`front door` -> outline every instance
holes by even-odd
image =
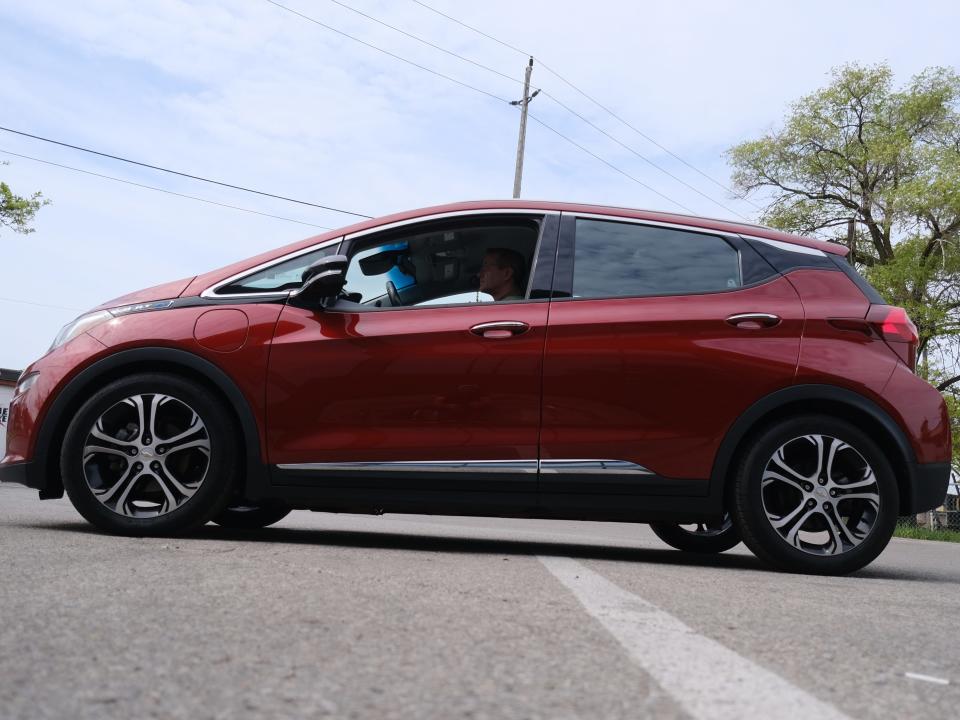
[[[269,455],[275,482],[324,487],[442,490],[536,491],[541,392],[540,385],[549,300],[533,278],[551,269],[558,225],[557,216],[486,217],[428,223],[346,239],[342,251],[351,256],[344,298],[328,309],[286,306],[279,319],[270,356],[266,397]],[[485,261],[513,265],[514,290],[497,287],[501,302],[477,290],[476,277]],[[550,268],[530,272],[539,252],[550,255]]]

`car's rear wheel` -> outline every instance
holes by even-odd
[[[212,522],[225,528],[238,529],[254,529],[263,528],[275,524],[284,518],[291,512],[291,508],[278,504],[263,503],[265,504],[241,504],[229,506],[213,517]]]
[[[729,513],[725,513],[721,519],[713,522],[703,522],[691,524],[651,523],[650,527],[659,538],[672,547],[682,551],[707,554],[725,552],[740,543],[740,538]]]
[[[171,374],[136,374],[108,384],[84,402],[67,429],[61,452],[61,470],[65,489],[75,507],[87,520],[105,532],[134,535],[160,535],[184,532],[201,525],[222,510],[228,500],[236,468],[237,446],[231,417],[216,396],[201,385]]]
[[[819,574],[845,574],[862,568],[878,556],[886,546],[894,530],[898,512],[898,490],[890,462],[872,439],[855,425],[833,417],[809,415],[781,421],[755,437],[752,445],[742,458],[736,471],[734,521],[745,544],[761,559],[786,571]]]

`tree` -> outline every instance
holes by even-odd
[[[944,371],[959,364],[956,338],[960,333],[960,79],[950,68],[929,68],[912,79],[905,88],[894,90],[891,69],[885,64],[867,67],[853,64],[833,69],[831,83],[794,103],[781,129],[729,149],[735,187],[746,194],[764,192],[769,200],[761,222],[792,232],[815,235],[848,244],[848,221],[856,221],[850,255],[888,302],[905,307],[919,329],[919,352],[934,351],[936,368],[924,362],[921,371],[940,382],[941,391],[960,381],[960,375],[945,378]]]
[[[41,192],[36,192],[27,198],[14,194],[7,184],[0,180],[0,225],[9,228],[15,232],[23,234],[34,232],[30,225],[36,213],[42,206],[47,205],[50,201],[44,198]]]

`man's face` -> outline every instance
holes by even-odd
[[[501,268],[498,264],[498,260],[495,254],[488,253],[485,256],[479,272],[479,290],[482,292],[491,292],[501,287],[509,281],[511,270],[508,268]]]

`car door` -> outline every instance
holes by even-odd
[[[570,296],[552,301],[545,355],[543,427],[541,445],[541,490],[546,493],[706,495],[713,459],[727,428],[756,399],[793,383],[804,313],[795,289],[740,238],[705,230],[616,218],[563,214],[555,291]]]
[[[535,492],[541,401],[540,381],[559,214],[503,214],[494,215],[431,219],[345,238],[340,252],[351,256],[346,291],[356,294],[326,309],[285,306],[278,321],[269,364],[266,393],[268,449],[275,483],[320,487]],[[526,235],[512,230],[534,226],[527,287],[521,301],[464,303],[463,283],[483,254],[469,238],[489,244],[520,243]],[[394,291],[416,304],[395,306],[383,287],[387,277]]]

